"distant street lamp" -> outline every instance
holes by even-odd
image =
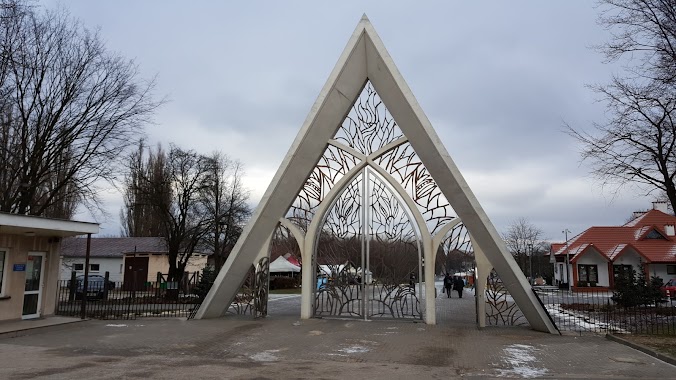
[[[568,233],[572,232],[567,229],[561,232],[565,234],[565,251],[566,273],[566,279],[568,287],[568,290],[571,290],[571,285],[569,265],[570,264],[569,257],[568,235]]]
[[[533,245],[532,243],[528,243],[527,245],[528,249],[529,259],[529,281],[532,286],[534,283],[533,279],[532,266],[532,259],[533,249]]]

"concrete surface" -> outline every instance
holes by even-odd
[[[630,379],[635,378],[669,379],[676,377],[676,367],[634,349],[598,336],[559,336],[537,332],[521,327],[491,327],[479,330],[472,325],[471,305],[475,300],[467,290],[463,298],[437,298],[437,310],[441,311],[438,325],[396,321],[363,321],[324,319],[300,320],[300,296],[279,296],[269,305],[271,316],[258,321],[242,316],[231,316],[219,319],[197,320],[147,318],[130,321],[91,321],[32,331],[14,338],[0,338],[0,379],[64,379],[85,378],[108,379],[156,379],[179,378],[210,379],[342,379],[356,377],[371,379],[534,378]]]

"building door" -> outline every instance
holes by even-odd
[[[40,308],[41,304],[44,279],[42,275],[45,255],[44,253],[29,253],[27,257],[27,261],[25,269],[25,286],[23,308],[22,319],[28,319],[40,317]]]
[[[148,275],[149,257],[126,257],[125,261],[124,280],[123,289],[128,291],[143,290],[148,279]]]

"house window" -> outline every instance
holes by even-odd
[[[584,282],[598,282],[598,278],[597,265],[588,265],[578,264],[578,275],[579,281]]]
[[[631,265],[613,265],[613,275],[616,282],[619,279],[617,278],[621,278],[632,279],[633,269]]]
[[[5,291],[5,283],[4,285],[7,262],[7,255],[5,251],[0,251],[0,296],[4,295]]]
[[[644,237],[647,239],[657,239],[666,240],[664,236],[657,231],[653,229]]]
[[[667,265],[667,274],[674,275],[672,274],[676,274],[676,265]]]
[[[99,272],[100,268],[100,264],[90,264],[90,271],[95,272]]]
[[[73,270],[78,271],[80,271],[84,270],[84,264],[80,263],[77,263],[73,264]]]

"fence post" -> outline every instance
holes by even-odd
[[[160,298],[161,293],[162,289],[161,285],[163,277],[161,272],[158,271],[156,275],[156,283],[154,288],[155,292],[155,298],[158,299]]]
[[[69,292],[68,303],[72,303],[75,297],[76,287],[77,289],[76,276],[76,271],[72,271],[71,273],[71,277],[69,285]]]
[[[107,300],[108,299],[109,281],[109,273],[107,270],[104,275],[104,287],[103,300]]]

